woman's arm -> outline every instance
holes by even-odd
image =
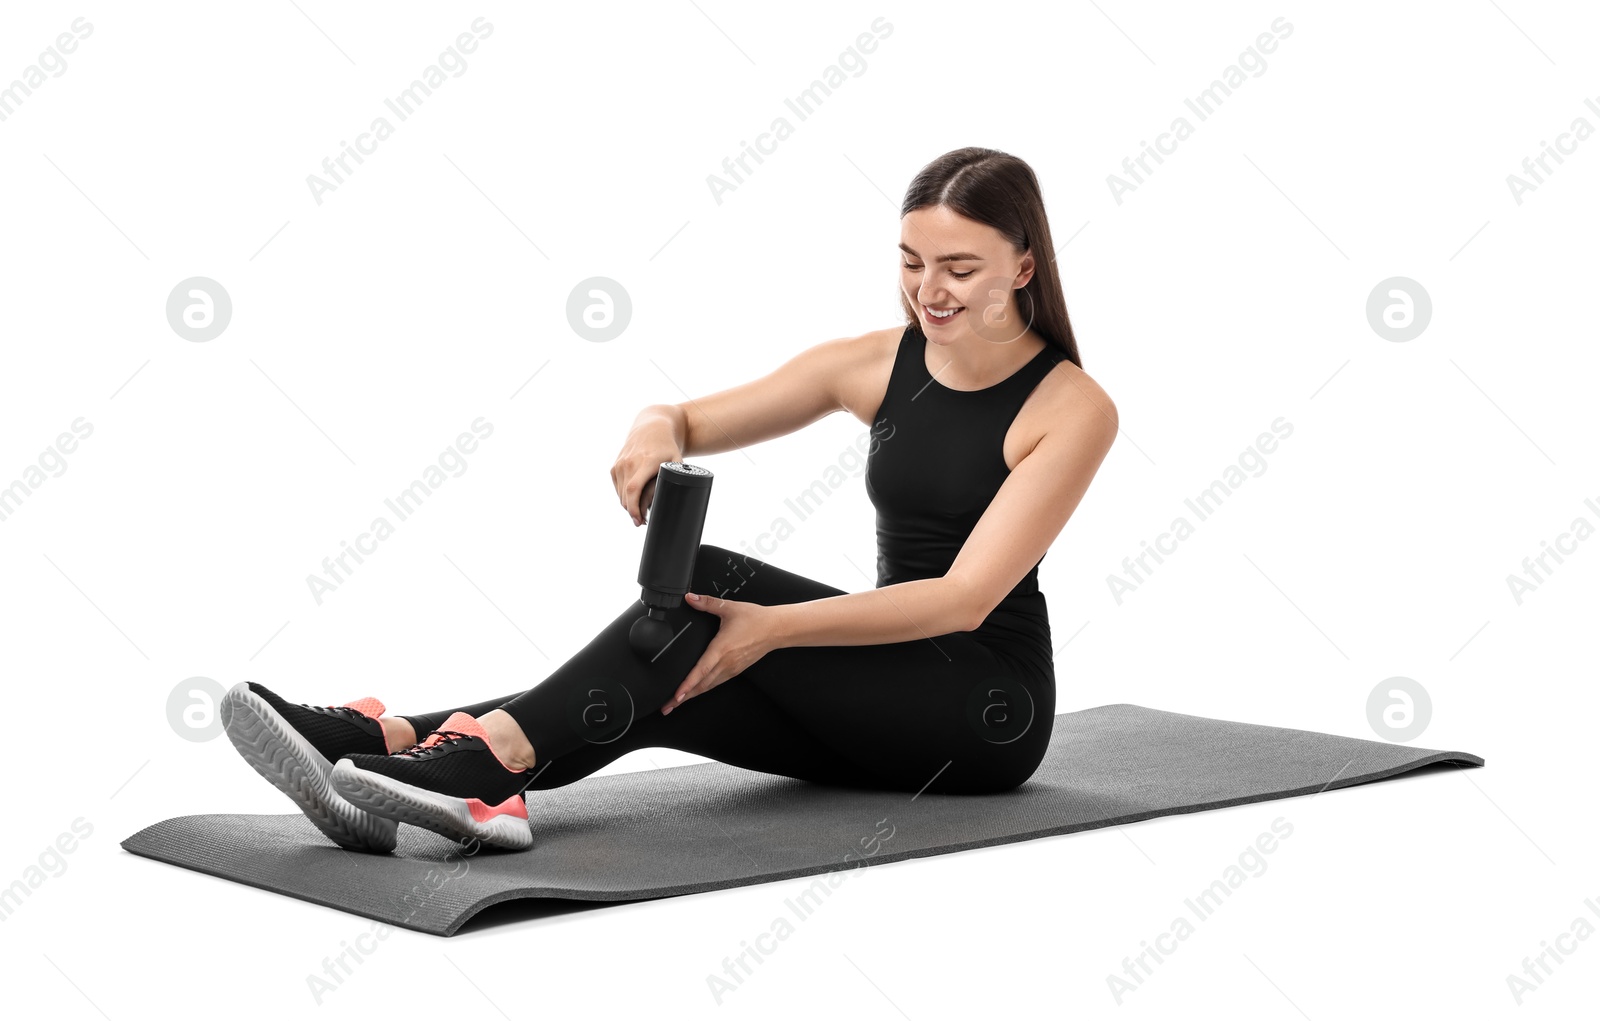
[[[680,403],[648,405],[638,413],[611,473],[619,502],[638,527],[654,495],[644,492],[654,482],[662,456],[683,460],[737,449],[790,433],[832,413],[864,402],[857,379],[871,375],[904,328],[890,328],[853,337],[824,341],[793,356],[767,375],[741,385]]]
[[[709,646],[660,712],[668,715],[677,705],[736,676],[775,649],[788,646],[881,644],[927,638],[938,645],[938,636],[959,630],[970,630],[977,626],[961,609],[972,602],[958,594],[949,578],[924,579],[792,604],[765,605],[692,592],[687,594],[689,605],[716,615],[722,621]]]
[[[630,428],[630,435],[642,427],[648,429],[660,429],[667,433],[673,445],[684,452],[684,456],[690,456],[685,445],[688,431],[687,422],[683,409],[677,405],[657,404],[646,407],[639,412]]]
[[[641,412],[641,417],[658,414],[671,424],[686,458],[722,453],[790,434],[835,412],[848,409],[849,381],[870,369],[904,327],[821,342],[790,357],[773,371],[752,381],[673,405],[654,405]]]
[[[927,638],[976,628],[981,621],[975,604],[949,576],[904,582],[863,591],[771,607],[774,647],[883,644]]]
[[[1009,474],[944,576],[772,608],[774,646],[878,644],[975,630],[1046,553],[1081,500],[1118,433],[1116,406],[1094,382],[1077,370],[1071,386],[1063,388],[1053,411],[1055,423]]]

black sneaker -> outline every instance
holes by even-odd
[[[329,838],[346,849],[384,853],[396,847],[396,824],[388,818],[371,814],[347,802],[329,783],[334,761],[349,753],[385,755],[388,747],[378,720],[386,709],[376,698],[362,698],[341,706],[313,706],[289,703],[258,683],[241,682],[228,690],[219,709],[224,729],[236,749],[255,770],[287,796]]]
[[[425,828],[457,841],[470,837],[494,846],[520,850],[533,846],[527,807],[521,793],[532,778],[527,769],[513,771],[495,753],[482,726],[468,714],[457,711],[420,743],[392,755],[356,754],[342,758],[333,766],[332,783],[346,800],[372,814]]]

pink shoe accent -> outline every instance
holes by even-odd
[[[504,768],[513,773],[525,773],[526,769],[512,769],[495,750],[487,732],[475,718],[463,712],[456,712],[446,719],[442,725],[426,737],[421,743],[422,748],[431,747],[443,741],[445,732],[453,732],[477,737],[481,739]],[[490,811],[498,812],[506,808],[510,801]]]
[[[519,794],[513,796],[498,806],[490,806],[478,799],[465,799],[473,820],[480,823],[488,821],[497,816],[508,815],[525,820],[529,819],[524,798]]]
[[[385,705],[377,699],[371,696],[344,703],[344,707],[351,708],[373,719],[377,719],[383,716],[386,711]]]

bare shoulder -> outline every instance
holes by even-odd
[[[1063,358],[1045,376],[1026,404],[1037,436],[1041,440],[1047,435],[1061,435],[1077,442],[1089,441],[1109,446],[1115,438],[1119,424],[1118,411],[1109,394],[1085,370]]]
[[[835,347],[836,359],[832,364],[837,374],[836,385],[842,406],[856,419],[868,425],[884,401],[898,348],[907,327],[903,324],[828,342]]]

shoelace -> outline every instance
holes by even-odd
[[[367,719],[366,715],[347,706],[314,706],[307,703],[298,703],[302,707],[314,711],[329,712],[350,720]]]
[[[413,745],[399,754],[414,755],[422,751],[437,747],[443,744],[463,740],[473,736],[456,731],[434,730],[424,740]]]

